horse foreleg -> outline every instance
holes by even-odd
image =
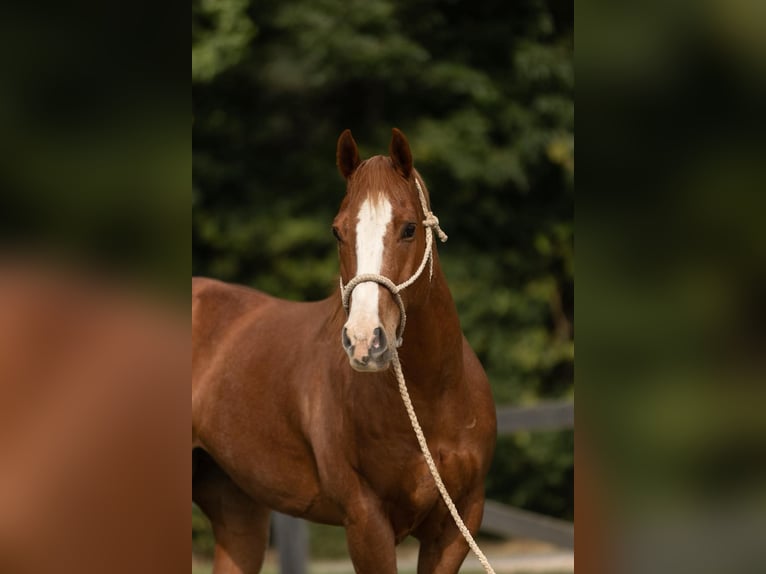
[[[444,504],[440,504],[439,508],[431,513],[426,522],[419,532],[420,545],[417,574],[457,574],[469,550],[468,544]],[[473,536],[478,531],[483,513],[483,492],[475,494],[461,504],[456,501],[457,508],[465,524]]]
[[[356,574],[395,574],[397,569],[394,534],[391,524],[385,515],[377,498],[370,494],[356,500],[354,504],[346,508],[347,517],[345,523],[348,549]]]
[[[248,496],[212,462],[209,467],[196,473],[193,482],[193,498],[210,520],[216,541],[213,574],[257,574],[261,568],[268,540],[269,510],[255,502]]]

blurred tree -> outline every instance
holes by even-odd
[[[468,2],[427,0],[230,0],[224,2],[193,1],[192,9],[193,181],[193,272],[247,284],[286,298],[321,299],[337,286],[337,255],[329,226],[345,189],[335,167],[335,142],[342,128],[351,127],[364,155],[386,152],[392,125],[402,128],[409,137],[417,165],[432,191],[434,209],[452,239],[439,250],[467,336],[489,373],[497,402],[521,404],[573,394],[573,213],[574,145],[573,4],[541,0]],[[571,436],[514,437],[501,443],[488,485],[488,495],[541,511],[571,516],[573,479]]]

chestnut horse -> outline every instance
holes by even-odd
[[[414,407],[443,481],[468,529],[475,534],[482,520],[485,480],[495,444],[495,412],[487,377],[461,331],[456,310],[434,247],[424,273],[394,297],[383,283],[402,284],[413,277],[429,255],[428,198],[418,174],[405,136],[394,128],[388,157],[377,155],[362,162],[349,129],[337,141],[337,165],[348,187],[332,229],[338,242],[341,282],[351,288],[318,302],[288,302],[251,289],[204,278],[193,279],[192,437],[193,459],[193,499],[210,518],[216,539],[215,574],[259,572],[267,542],[269,509],[315,521],[345,527],[350,557],[357,572],[383,574],[397,572],[395,546],[410,534],[420,541],[418,573],[457,573],[469,549],[439,495],[401,401],[391,363],[396,345]],[[380,278],[354,282],[362,274]],[[342,296],[350,297],[346,313]]]

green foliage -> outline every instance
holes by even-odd
[[[310,545],[309,550],[311,557],[315,559],[337,559],[347,557],[348,553],[344,528],[312,523],[309,526],[309,541]]]
[[[214,551],[215,543],[211,527],[209,521],[198,507],[192,504],[192,545],[193,553],[202,557],[212,558]]]
[[[192,81],[209,81],[224,70],[238,62],[256,31],[255,27],[246,14],[248,0],[192,0]]]
[[[504,455],[495,457],[486,484],[486,492],[487,498],[548,515],[573,520],[573,505],[572,496],[574,485],[574,431],[563,432],[540,432],[534,433],[522,432],[499,439],[497,449]],[[508,480],[515,480],[523,476],[523,487],[509,488]]]
[[[411,141],[415,162],[431,189],[434,209],[451,239],[439,251],[467,335],[490,376],[497,402],[520,404],[572,395],[574,264],[573,227],[574,142],[573,6],[535,0],[444,3],[433,0],[283,0],[210,2],[193,3],[193,272],[250,285],[291,299],[318,299],[337,289],[337,256],[330,226],[345,189],[335,167],[335,143],[342,128],[351,128],[364,156],[387,151],[391,126],[401,127]],[[572,445],[568,434],[514,436],[500,442],[489,486],[494,497],[568,516],[572,510]]]

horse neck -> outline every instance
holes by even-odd
[[[402,347],[398,350],[405,375],[415,385],[444,387],[446,381],[453,381],[459,379],[449,374],[459,372],[462,368],[462,333],[455,304],[436,256],[434,258],[434,272],[430,283],[427,297],[419,304],[410,306],[407,311],[407,318]],[[430,281],[426,273],[419,281]]]

